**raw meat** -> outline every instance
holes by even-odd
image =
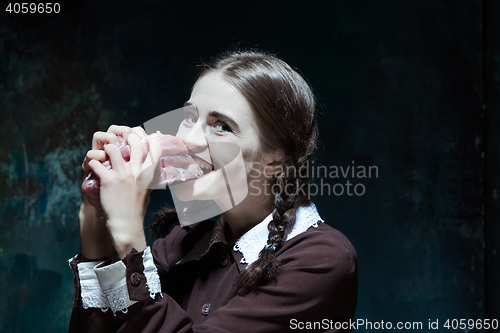
[[[199,166],[188,153],[187,148],[181,140],[171,135],[164,135],[158,132],[148,136],[148,138],[157,137],[160,142],[162,153],[159,163],[160,170],[158,179],[155,180],[154,188],[165,187],[175,181],[183,181],[195,178],[203,174],[203,170]],[[95,173],[91,171],[85,178],[82,184],[81,189],[82,193],[87,197],[89,201],[97,210],[102,217],[102,210],[100,202],[100,184],[99,179]],[[123,158],[127,163],[130,159],[130,147],[121,136],[117,136],[118,140],[117,145],[119,148]],[[143,160],[149,151],[149,145],[146,138],[143,138]],[[101,164],[108,169],[112,168],[110,161],[108,159]]]

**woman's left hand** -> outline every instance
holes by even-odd
[[[114,247],[122,260],[133,247],[140,252],[146,248],[146,244],[143,226],[143,219],[150,200],[150,192],[148,186],[154,176],[154,170],[156,170],[161,153],[160,142],[156,139],[149,139],[150,153],[143,163],[143,145],[139,137],[140,133],[136,129],[135,133],[130,128],[121,126],[113,126],[107,131],[122,136],[130,146],[131,153],[129,162],[124,161],[117,146],[113,144],[104,145],[104,150],[109,157],[113,168],[108,170],[97,160],[90,161],[89,166],[99,177],[101,186],[100,191],[101,204],[109,233]]]

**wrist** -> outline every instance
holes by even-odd
[[[125,258],[127,254],[131,252],[132,249],[136,249],[139,253],[140,252],[144,251],[147,247],[147,243],[146,245],[145,237],[144,240],[136,240],[125,242],[116,242],[114,243],[114,247],[118,255],[121,260]]]
[[[114,220],[108,220],[106,224],[112,241],[113,246],[121,259],[125,258],[126,254],[129,253],[132,248],[134,248],[138,251],[143,251],[146,249],[147,245],[144,231],[142,227],[142,220],[139,228],[138,224],[132,224],[132,226],[128,223],[120,223],[120,221]]]

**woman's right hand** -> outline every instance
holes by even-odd
[[[78,217],[80,225],[80,235],[84,260],[90,260],[95,261],[111,257],[112,253],[112,244],[116,242],[110,233],[106,218],[102,217],[97,211],[89,202],[85,196],[82,196],[82,200]],[[109,158],[104,148],[108,144],[114,144],[118,142],[117,135],[122,136],[127,142],[129,134],[133,133],[140,138],[147,135],[141,127],[132,128],[124,126],[118,126],[112,125],[107,132],[96,132],[93,137],[92,142],[92,149],[88,151],[85,159],[82,164],[82,173],[84,178],[88,175],[91,170],[89,163],[94,160],[102,162]],[[122,251],[117,250],[123,257]],[[107,197],[101,197],[101,201]],[[109,221],[109,216],[105,215]],[[97,167],[95,163],[93,168]],[[141,222],[141,230],[142,228],[142,220]]]
[[[121,126],[113,126],[107,131],[120,136],[130,145],[130,160],[125,162],[118,147],[113,144],[107,144],[103,146],[106,155],[112,165],[112,169],[106,169],[99,161],[89,160],[89,167],[100,179],[100,201],[105,221],[113,246],[122,260],[133,247],[139,251],[143,251],[147,246],[143,228],[144,217],[150,198],[149,184],[153,181],[161,155],[160,141],[156,138],[148,138],[149,152],[144,160],[144,146],[141,140],[146,134],[142,128],[138,127],[132,128]],[[101,141],[106,141],[107,137],[103,137]]]

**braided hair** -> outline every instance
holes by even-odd
[[[282,264],[276,256],[286,238],[287,234],[294,226],[298,201],[302,201],[309,197],[308,188],[308,172],[303,171],[308,165],[308,161],[316,146],[317,130],[315,118],[315,102],[313,93],[305,80],[287,64],[273,55],[252,50],[223,52],[204,65],[197,79],[212,72],[220,72],[242,95],[250,105],[258,129],[261,156],[281,152],[281,171],[271,176],[270,186],[273,199],[272,221],[268,225],[269,235],[266,246],[260,251],[259,258],[242,271],[236,281],[236,287],[241,294],[246,294],[256,286],[261,285],[274,278]],[[173,214],[165,212],[160,213],[164,220]],[[156,226],[161,225],[155,218]]]

